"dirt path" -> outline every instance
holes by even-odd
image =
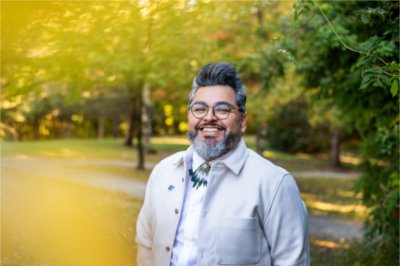
[[[322,171],[318,170],[320,171],[313,171],[295,172],[294,171],[293,176],[297,178],[327,178],[346,179],[354,179],[360,177],[360,173],[356,172],[342,172],[326,171]]]
[[[131,167],[135,165],[129,162],[106,160],[87,160],[61,159],[30,157],[2,157],[1,162],[2,182],[7,182],[6,178],[11,177],[11,174],[16,171],[21,175],[32,176],[40,176],[45,177],[58,178],[81,184],[88,185],[92,187],[116,191],[123,192],[135,197],[142,198],[145,191],[145,183],[136,179],[121,177],[101,171],[92,170],[90,171],[83,171],[77,166],[106,165],[106,164],[115,166],[126,167]]]
[[[144,197],[146,183],[142,181],[124,177],[121,177],[99,171],[81,171],[78,166],[109,165],[107,166],[130,167],[134,167],[137,165],[133,162],[110,160],[87,160],[63,159],[28,157],[21,156],[19,157],[5,157],[1,158],[1,170],[2,182],[7,182],[7,178],[11,178],[13,173],[17,172],[21,175],[27,176],[45,176],[55,178],[59,178],[76,183],[98,188],[125,193],[135,197],[142,198]],[[322,239],[326,239],[337,242],[346,239],[360,239],[362,236],[362,223],[349,220],[340,219],[316,216],[309,216],[309,230],[311,237],[316,237]],[[347,178],[357,178],[358,175],[353,173],[319,172],[300,172],[293,175],[302,178],[312,177]],[[145,167],[150,168],[154,167],[154,163],[147,163]]]
[[[315,237],[321,239],[327,239],[336,242],[340,242],[346,240],[362,239],[362,232],[362,223],[350,220],[342,219],[331,218],[319,216],[309,216],[309,232],[310,236]]]

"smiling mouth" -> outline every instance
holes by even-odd
[[[205,128],[201,129],[203,132],[216,132],[219,130],[216,128]]]
[[[208,139],[209,138],[216,138],[220,133],[225,131],[225,128],[221,126],[217,125],[202,125],[198,127],[197,126],[197,130],[203,134],[201,134],[204,138]]]
[[[225,130],[225,128],[221,126],[215,125],[203,125],[196,127],[196,129],[204,132],[216,132],[220,130]]]

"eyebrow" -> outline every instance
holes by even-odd
[[[225,104],[229,105],[233,107],[234,107],[236,106],[226,101],[220,101],[216,103],[215,102],[214,106],[221,104]],[[197,101],[192,103],[193,104],[203,104],[207,106],[211,106],[206,103],[207,102],[201,101]]]

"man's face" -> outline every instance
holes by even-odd
[[[188,129],[189,137],[196,151],[206,160],[212,160],[219,157],[234,148],[235,148],[246,128],[247,120],[246,114],[242,114],[238,111],[238,107],[236,103],[235,94],[234,90],[229,86],[215,85],[217,86],[212,86],[200,87],[197,91],[191,103],[191,105],[199,103],[210,107],[207,114],[202,118],[197,118],[189,110],[188,117]],[[214,115],[211,107],[222,103],[226,103],[233,107],[234,107],[227,118],[222,120],[215,116]]]

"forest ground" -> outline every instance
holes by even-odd
[[[39,145],[35,148],[36,143],[31,142],[24,146],[16,147],[8,142],[3,147],[1,162],[2,227],[2,264],[59,264],[62,256],[60,252],[75,252],[64,264],[71,264],[93,259],[90,254],[99,250],[109,250],[96,257],[101,265],[112,260],[115,265],[115,257],[119,256],[121,265],[134,265],[134,258],[136,251],[134,240],[136,217],[142,203],[147,177],[158,158],[166,155],[169,151],[150,156],[145,171],[135,171],[134,153],[121,147],[111,151],[107,150],[107,145],[101,144],[99,149],[89,146],[99,144],[95,142],[86,147],[85,141],[59,148],[57,143]],[[273,160],[287,168],[291,167],[309,211],[309,228],[313,265],[336,265],[340,257],[352,243],[362,241],[362,221],[366,211],[360,202],[359,195],[353,193],[352,188],[360,173],[353,169],[335,169],[316,159],[302,161],[276,156]],[[93,216],[102,222],[93,223]],[[111,243],[120,249],[107,247]],[[75,247],[77,242],[82,244],[81,248]]]

